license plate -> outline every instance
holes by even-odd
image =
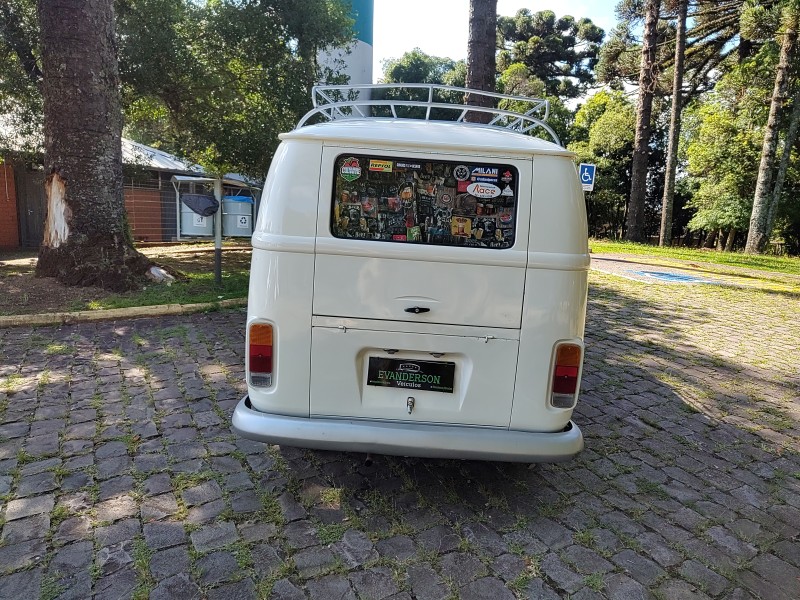
[[[369,357],[367,384],[372,386],[389,387],[448,393],[453,393],[455,363],[451,362],[430,361],[376,357]]]

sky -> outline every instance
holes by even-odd
[[[469,0],[374,0],[373,80],[377,82],[383,72],[382,61],[391,58],[398,58],[406,52],[418,47],[427,54],[457,60],[466,58],[467,50]],[[498,0],[498,16],[513,16],[521,7],[536,12],[543,10],[553,10],[557,17],[571,15],[577,19],[587,17],[608,33],[616,23],[614,8],[619,0],[561,0],[557,3],[538,0]]]

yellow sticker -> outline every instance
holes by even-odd
[[[393,172],[393,161],[388,161],[370,159],[369,169],[370,171],[390,173]]]

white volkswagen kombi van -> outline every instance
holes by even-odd
[[[400,86],[328,86],[314,89],[315,107],[292,132],[283,134],[266,180],[254,235],[247,324],[246,394],[233,413],[233,428],[247,438],[292,446],[404,455],[534,462],[567,460],[582,450],[584,439],[571,418],[580,387],[589,260],[585,206],[572,155],[559,145],[528,134],[538,128],[558,140],[546,123],[547,102],[489,93],[495,103],[517,109],[467,107],[451,98],[468,90],[404,84]],[[464,123],[467,110],[485,113],[487,124]]]

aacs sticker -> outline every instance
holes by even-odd
[[[492,198],[500,196],[501,192],[500,188],[492,184],[480,182],[476,182],[469,185],[467,189],[468,193],[477,198]]]

